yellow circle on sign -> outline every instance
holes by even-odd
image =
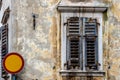
[[[7,55],[6,55],[4,60],[3,61],[3,65],[6,71],[12,74],[14,74],[20,72],[20,71],[23,67],[24,65],[24,61],[21,55],[20,55],[16,53],[11,53]]]
[[[18,71],[21,67],[22,65],[22,61],[20,57],[16,55],[12,55],[10,56],[5,60],[5,64],[6,68],[7,69],[12,72]]]

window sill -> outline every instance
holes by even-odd
[[[74,70],[61,70],[60,73],[62,76],[90,76],[101,77],[105,76],[105,72],[103,71],[88,71]]]

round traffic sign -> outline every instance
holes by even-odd
[[[23,69],[24,64],[24,60],[22,56],[19,54],[15,52],[14,52],[7,54],[3,60],[3,66],[4,68],[8,73],[15,74],[19,72]]]

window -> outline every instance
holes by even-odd
[[[3,26],[0,28],[1,40],[1,47],[2,61],[8,52],[8,22],[7,24],[9,17],[9,13],[10,15],[9,11],[10,13],[9,6],[4,12],[1,23],[2,23]],[[8,73],[4,70],[3,66],[1,66],[2,68],[2,78],[6,79],[5,80],[9,78]]]
[[[77,73],[77,76],[88,76],[86,75],[95,76],[104,76],[103,65],[103,61],[102,53],[103,55],[102,38],[102,13],[71,13],[63,12],[65,13],[61,13],[61,69],[60,74],[61,72],[62,76],[66,76],[68,75],[75,76]]]
[[[69,5],[67,4],[62,0],[60,4],[59,4],[57,8],[61,15],[61,36],[61,68],[60,73],[63,77],[70,76],[104,76],[105,74],[105,72],[103,70],[103,53],[102,40],[102,36],[103,16],[103,12],[107,11],[107,8],[109,7],[103,6],[90,6],[86,4],[83,5],[82,3],[76,4],[70,3]],[[91,4],[95,5],[92,3],[91,3]]]
[[[67,63],[64,64],[67,64],[67,68],[68,70],[71,69],[78,69],[83,70],[83,56],[85,59],[85,69],[88,70],[98,70],[99,63],[98,62],[98,54],[97,50],[98,44],[98,24],[97,19],[84,17],[69,17],[67,20],[66,28],[67,30],[67,49],[68,49],[66,54],[67,56]],[[86,53],[83,53],[84,52]]]
[[[7,24],[5,25],[0,28],[1,36],[1,50],[2,58],[3,60],[5,56],[8,52],[8,25]],[[8,77],[9,79],[8,74],[3,68],[2,66],[2,78],[7,79]]]
[[[61,18],[62,16],[61,27],[61,53],[62,69],[65,70],[69,70],[74,69],[86,71],[90,70],[94,71],[98,71],[103,70],[102,65],[103,64],[102,61],[102,13],[94,13],[94,16],[93,13],[84,13],[84,15],[81,13],[62,13]]]
[[[66,20],[65,24],[64,22],[64,29],[66,29],[62,31],[65,31],[66,35],[65,34],[64,39],[66,36],[66,40],[64,40],[64,43],[66,43],[66,47],[65,44],[63,44],[66,48],[66,63],[64,63],[64,68],[65,66],[67,70],[73,69],[86,70],[99,70],[99,66],[102,64],[98,61],[98,55],[99,57],[98,50],[98,31],[99,31],[98,29],[99,23],[97,18],[89,17],[68,17]]]

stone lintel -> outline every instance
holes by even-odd
[[[107,11],[107,8],[109,7],[101,7],[97,6],[99,7],[95,6],[58,6],[57,10],[58,8],[58,11],[63,12],[103,12]]]

